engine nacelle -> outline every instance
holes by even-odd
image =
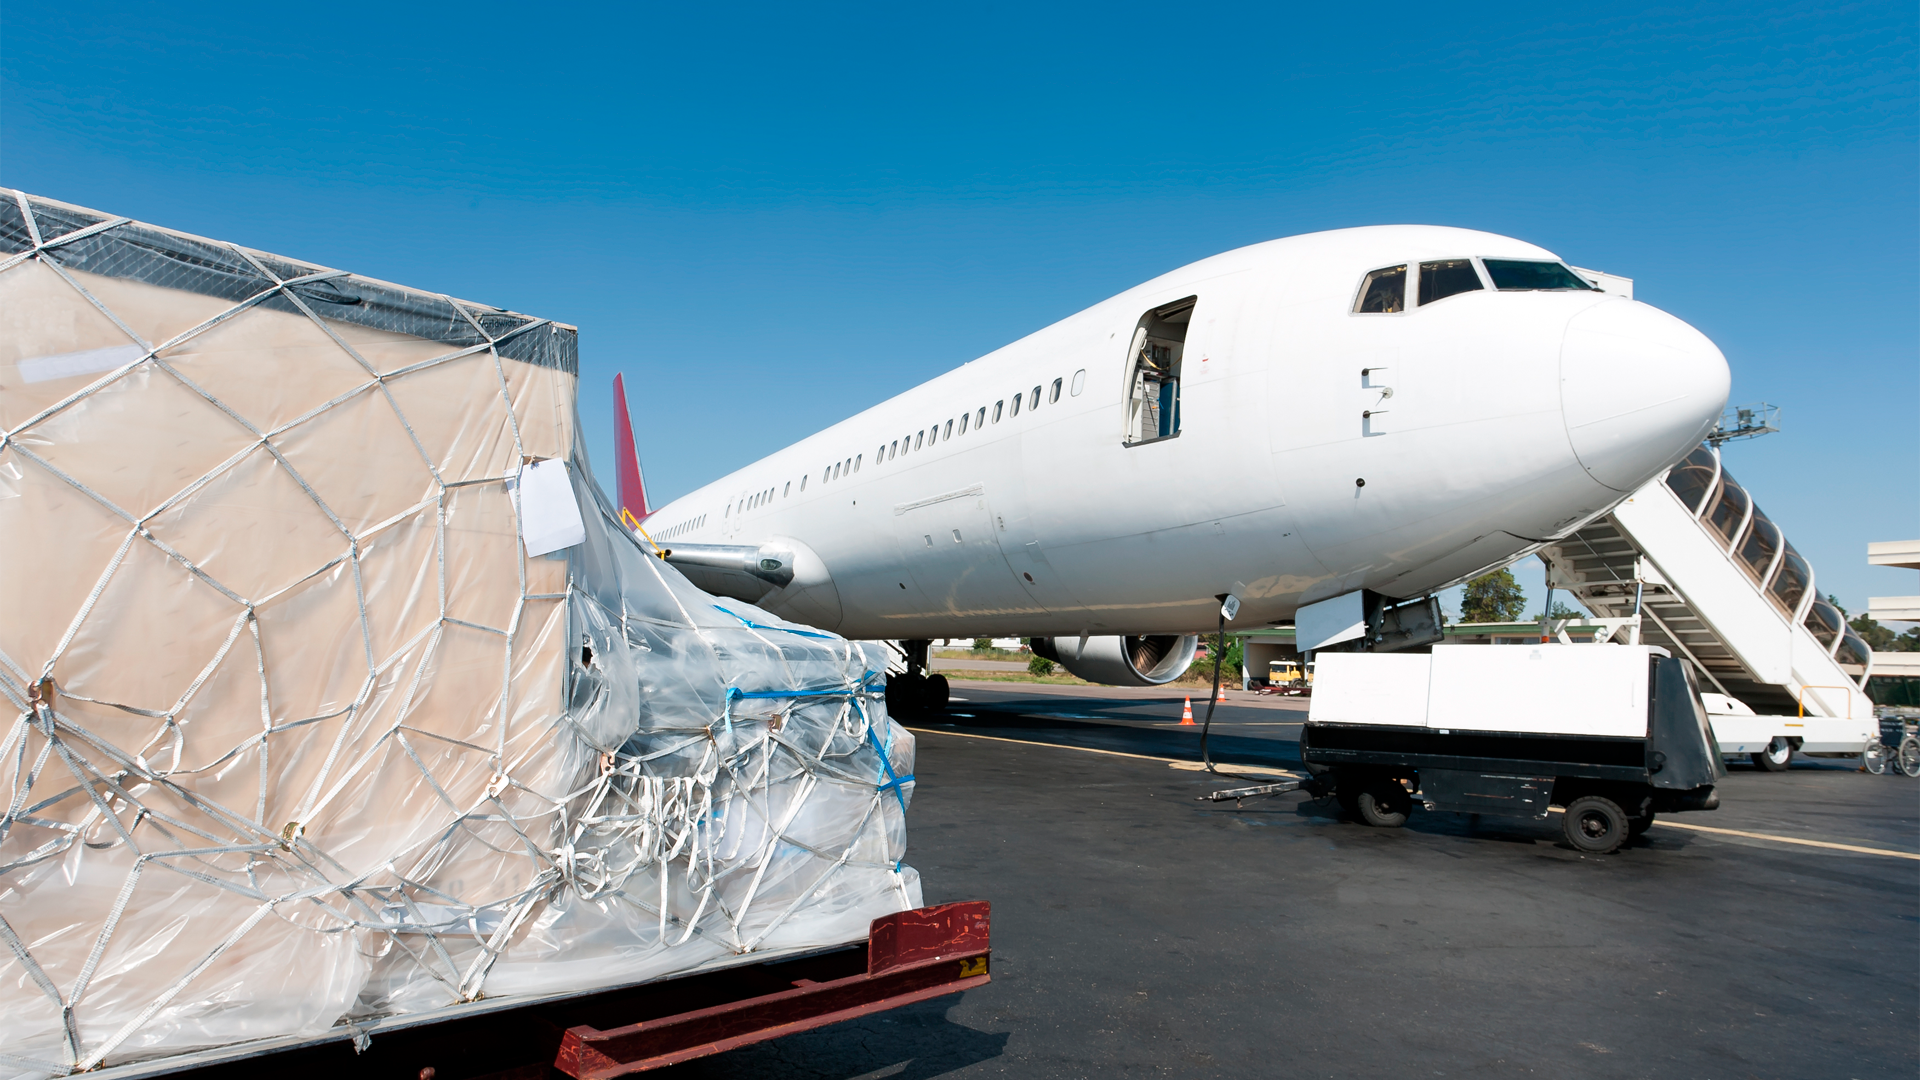
[[[1167,635],[1032,638],[1031,647],[1034,654],[1055,661],[1075,676],[1093,683],[1124,686],[1154,686],[1169,683],[1185,672],[1192,663],[1197,650],[1198,634],[1181,636]]]

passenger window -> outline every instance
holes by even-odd
[[[1021,410],[1024,394],[1020,393],[1016,393],[1011,400],[1011,416],[1017,416]]]
[[[1374,271],[1368,274],[1361,289],[1354,311],[1358,313],[1398,313],[1404,310],[1407,268],[1405,264]]]
[[[971,414],[962,414],[959,419],[959,433],[964,434],[967,430]]]
[[[1504,291],[1597,291],[1593,286],[1559,262],[1522,260],[1484,259],[1484,263],[1496,289]]]
[[[921,432],[917,433],[914,439],[914,445],[916,450],[921,448],[924,444],[924,439],[925,433],[923,429]]]
[[[790,481],[785,483],[782,492],[782,496],[783,498],[791,496],[793,483]]]
[[[974,425],[976,429],[985,425],[986,421],[987,409],[983,406],[978,410]]]
[[[1451,296],[1470,291],[1482,290],[1483,286],[1470,258],[1420,263],[1419,279],[1419,304],[1423,306]]]
[[[1040,403],[1040,399],[1042,391],[1042,387],[1035,385],[1030,392],[1029,409],[1037,408]]]
[[[858,455],[854,460],[853,465],[853,469],[855,472],[859,471],[863,459],[863,455]]]
[[[1002,418],[1005,401],[997,401],[993,407],[992,421],[997,424]]]
[[[953,435],[953,420],[949,419],[945,425],[943,437],[950,440]]]
[[[889,461],[897,455],[898,445],[898,440],[896,440],[889,446],[887,456]]]
[[[1073,377],[1070,393],[1071,396],[1079,396],[1084,388],[1086,372],[1086,369],[1078,369]]]
[[[1179,392],[1185,339],[1198,297],[1190,297],[1145,313],[1138,322],[1130,344],[1125,377],[1126,408],[1124,413],[1123,444],[1133,445],[1179,435],[1181,428]]]
[[[1061,395],[1063,383],[1062,379],[1056,378],[1051,385],[1048,401],[1049,404],[1057,403]]]
[[[806,488],[808,480],[808,475],[803,475],[801,482],[800,483],[800,491],[803,492]]]

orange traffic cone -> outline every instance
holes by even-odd
[[[1195,724],[1190,695],[1185,700],[1182,717],[1178,726],[1194,726]]]
[[[1226,703],[1228,700],[1224,684],[1217,691],[1216,701],[1220,703]]]

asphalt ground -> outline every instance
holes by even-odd
[[[983,898],[993,902],[993,983],[970,992],[691,1063],[657,1075],[680,1077],[1691,1077],[1872,1078],[1920,1076],[1920,860],[1784,842],[1796,839],[1906,853],[1920,852],[1920,780],[1858,773],[1845,764],[1799,759],[1786,774],[1734,767],[1719,811],[1671,816],[1613,856],[1582,856],[1559,839],[1558,814],[1542,822],[1417,811],[1406,829],[1376,830],[1342,819],[1334,805],[1297,795],[1215,804],[1195,798],[1228,783],[1160,760],[1197,758],[1198,731],[1177,726],[1182,694],[968,684],[943,722],[913,722],[920,735],[907,858],[922,873],[927,903]],[[1219,705],[1209,746],[1216,759],[1281,767],[1296,763],[1302,701]]]

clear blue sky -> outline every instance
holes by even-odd
[[[74,4],[12,0],[0,25],[0,184],[330,265],[576,323],[582,328],[582,410],[596,461],[610,478],[610,377],[624,369],[655,499],[675,495],[1161,271],[1243,244],[1334,226],[1420,221],[1493,230],[1543,244],[1578,264],[1635,277],[1637,294],[1708,332],[1731,359],[1735,399],[1783,405],[1786,432],[1731,448],[1730,464],[1846,605],[1920,590],[1912,573],[1865,567],[1866,541],[1920,536],[1920,116],[1916,94],[1916,5],[1901,3],[1601,5],[1268,5],[671,6]]]

